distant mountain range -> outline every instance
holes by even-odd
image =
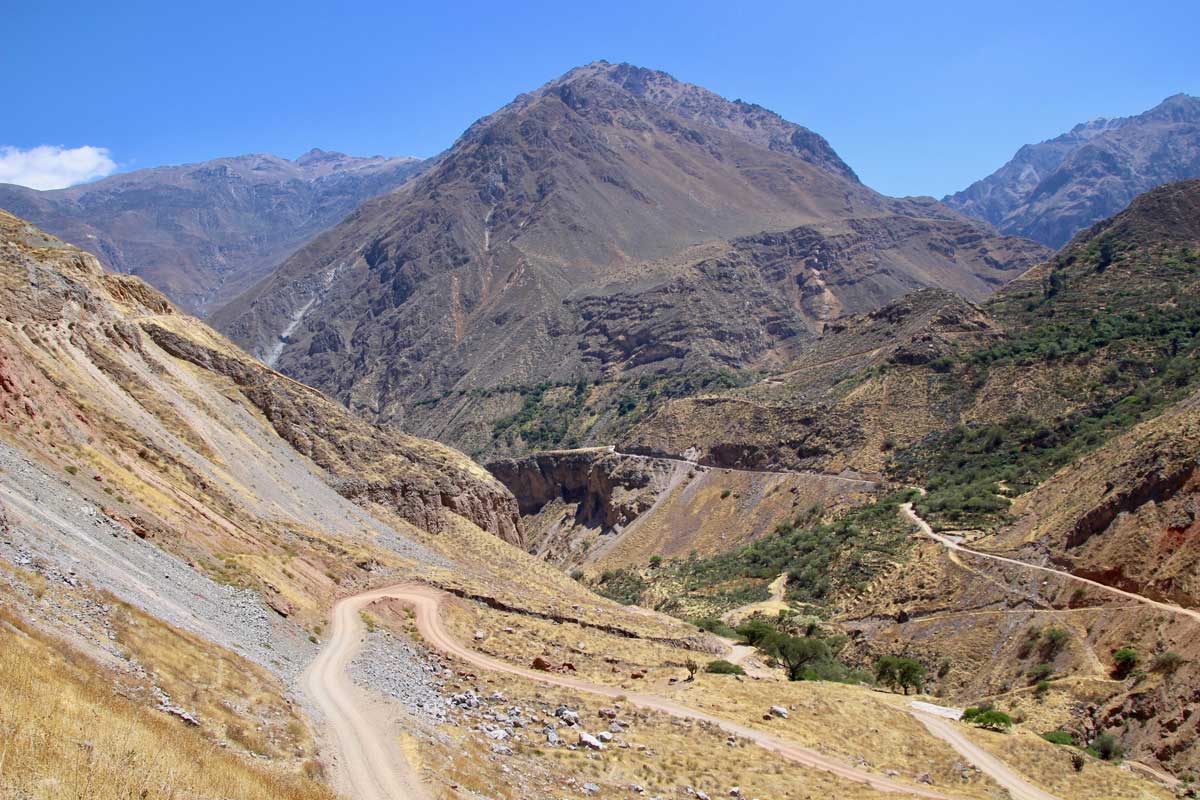
[[[1200,176],[1200,98],[1177,93],[1142,115],[1113,119],[1098,119],[1075,126],[1071,131],[1042,143],[1023,146],[1009,162],[992,174],[942,201],[961,212],[987,220],[1004,233],[1030,238],[1056,248],[1066,243],[1075,233],[1124,209],[1136,195],[1162,184]]]
[[[108,268],[144,277],[188,311],[204,315],[254,284],[311,237],[337,223],[366,199],[396,189],[421,168],[421,160],[410,158],[360,158],[315,149],[292,161],[270,155],[245,155],[185,165],[140,170],[65,189],[41,191],[0,183],[1,207],[98,256]]]
[[[820,135],[753,104],[731,101],[657,71],[600,61],[569,72],[475,123],[418,179],[394,193],[375,199],[288,259],[274,274],[212,317],[215,325],[286,373],[319,387],[368,416],[475,450],[488,447],[494,422],[520,409],[520,395],[489,390],[673,371],[685,373],[767,366],[802,344],[830,318],[870,309],[913,289],[937,285],[980,299],[1049,253],[1031,242],[1005,236],[930,199],[893,199],[869,190]]]

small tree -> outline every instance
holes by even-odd
[[[890,655],[885,655],[878,659],[875,666],[875,679],[878,684],[895,688],[899,686],[898,657]]]
[[[1108,761],[1121,759],[1124,752],[1114,735],[1107,733],[1102,733],[1094,739],[1091,748],[1099,758]]]
[[[1185,662],[1184,657],[1179,654],[1172,651],[1166,651],[1156,656],[1151,668],[1154,672],[1159,672],[1167,674],[1172,674],[1180,668]]]
[[[699,668],[699,664],[694,660],[689,658],[689,659],[685,661],[684,666],[688,673],[687,681],[694,681],[694,677]]]
[[[1056,657],[1062,650],[1070,639],[1070,632],[1064,628],[1054,627],[1050,627],[1043,633],[1041,644],[1041,653],[1045,659],[1050,660]]]
[[[1073,768],[1077,772],[1082,772],[1085,764],[1085,759],[1083,754],[1077,752],[1072,754],[1071,759]]]
[[[759,618],[753,618],[744,622],[735,629],[738,635],[740,635],[749,645],[757,647],[761,645],[770,636],[776,633],[775,628]]]
[[[906,695],[911,687],[919,691],[923,686],[926,673],[924,665],[914,659],[898,656],[889,655],[881,657],[876,663],[875,674],[877,683],[895,688],[902,688]]]
[[[661,566],[663,560],[662,556],[657,554],[650,557],[649,561],[649,565],[653,568],[657,568]]]
[[[907,658],[900,658],[898,669],[898,677],[906,695],[911,688],[918,692],[922,690],[926,673],[926,669],[923,664],[913,659]]]

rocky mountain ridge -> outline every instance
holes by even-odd
[[[422,162],[412,158],[358,157],[314,149],[291,161],[268,154],[244,155],[191,164],[137,170],[66,189],[38,191],[15,185],[0,185],[0,208],[33,222],[45,230],[96,255],[108,269],[142,276],[187,311],[206,315],[259,280],[307,240],[335,224],[368,198],[395,190],[420,170]]]
[[[991,175],[942,200],[961,212],[986,220],[1005,233],[1027,237],[1056,248],[1067,243],[1075,233],[1123,209],[1136,196],[1161,184],[1200,176],[1200,98],[1177,93],[1143,114],[1124,118],[1092,120],[1048,141],[1021,147],[1010,161]]]

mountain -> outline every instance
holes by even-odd
[[[358,158],[315,149],[292,161],[269,155],[249,155],[123,173],[88,184],[57,190],[39,191],[8,184],[0,185],[0,207],[96,255],[108,268],[144,277],[186,310],[205,315],[261,279],[306,241],[340,221],[363,201],[398,188],[420,170],[422,162],[412,158]]]
[[[1066,243],[1076,232],[1120,211],[1137,195],[1164,183],[1200,176],[1200,98],[1177,93],[1143,114],[1126,118],[1098,119],[1075,126],[1070,132],[1038,144],[1023,146],[1009,162],[991,175],[942,200],[959,211],[988,221],[1005,233],[1030,238],[1056,248]]]
[[[95,257],[0,211],[0,697],[0,729],[6,730],[3,793],[32,798],[218,797],[243,800],[413,796],[374,784],[504,797],[623,796],[634,783],[653,796],[730,792],[749,797],[785,797],[799,784],[816,796],[866,800],[948,787],[969,797],[994,795],[992,779],[912,717],[906,698],[862,686],[825,681],[790,683],[762,660],[677,618],[609,600],[521,549],[533,543],[516,514],[521,503],[540,503],[535,483],[521,502],[472,461],[443,445],[372,426],[316,392],[265,367],[137,277],[105,272]],[[1071,797],[1168,797],[1147,780],[1099,761],[1079,777],[1031,730],[1019,730],[983,746]],[[712,515],[738,509],[729,492],[770,495],[771,513],[836,494],[792,477],[737,479],[715,474],[701,480]],[[659,529],[629,527],[618,563],[653,550]],[[721,656],[742,660],[757,681],[719,673]],[[607,463],[592,471],[599,483],[614,469],[635,481],[633,465]],[[629,496],[610,506],[616,515],[637,512],[643,499]],[[726,533],[693,514],[716,546]]]
[[[1045,255],[1036,244],[1004,236],[927,198],[889,199],[865,187],[822,137],[761,107],[720,97],[656,71],[599,61],[572,71],[476,122],[424,175],[400,191],[366,203],[340,225],[314,240],[258,285],[212,317],[216,325],[250,351],[372,418],[483,453],[522,448],[520,435],[511,448],[495,432],[539,386],[612,383],[643,375],[753,369],[783,362],[835,316],[868,310],[909,290],[936,285],[980,299]]]

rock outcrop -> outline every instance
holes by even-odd
[[[164,391],[154,385],[161,370],[145,349],[154,346],[221,379],[228,379],[289,446],[327,471],[330,483],[344,496],[361,502],[378,502],[422,529],[437,533],[449,525],[448,514],[457,515],[515,545],[524,545],[516,501],[489,473],[461,454],[438,443],[379,429],[357,418],[316,391],[284,377],[252,359],[200,321],[176,311],[170,301],[138,277],[105,272],[96,257],[65,244],[10,215],[0,211],[0,303],[6,324],[34,343],[50,350],[60,333],[89,357],[92,368],[109,377],[165,422],[172,435],[182,437],[200,452],[208,452],[204,439],[185,411],[163,400]],[[58,400],[41,398],[27,389],[39,383],[26,360],[9,352],[8,343],[0,339],[0,387],[5,388],[1,415],[37,417],[62,411],[41,405]]]

